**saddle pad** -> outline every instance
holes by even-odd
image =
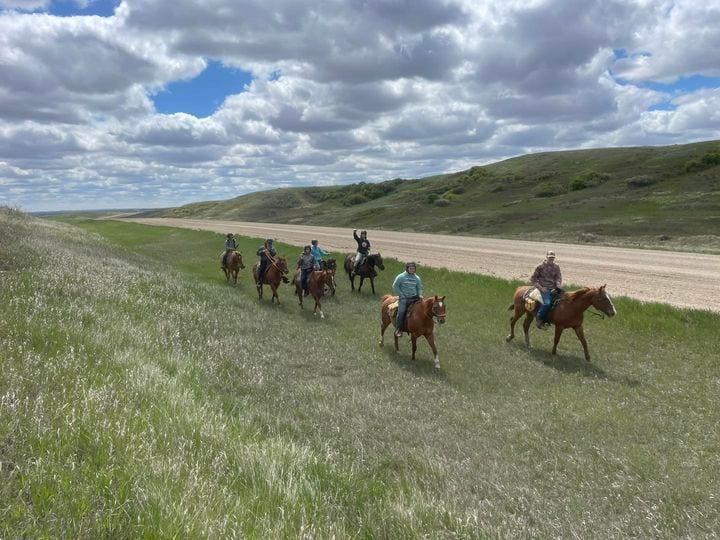
[[[387,306],[388,313],[391,319],[395,319],[399,305],[399,299],[393,302]]]
[[[541,304],[544,304],[542,297],[542,295],[537,287],[533,287],[526,292],[524,296],[524,300],[530,299],[535,301]]]

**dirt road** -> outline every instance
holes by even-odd
[[[509,279],[527,280],[537,264],[543,260],[545,251],[550,248],[555,251],[566,283],[595,286],[607,283],[609,292],[614,295],[623,295],[641,300],[661,302],[683,307],[720,311],[720,256],[689,253],[538,242],[370,230],[368,235],[374,250],[403,261],[414,260],[423,265],[484,274]],[[356,245],[352,237],[352,230],[341,228],[190,219],[147,218],[130,220],[138,223],[205,230],[260,238],[271,237],[288,244],[299,245],[309,244],[311,239],[316,238],[325,249],[349,253],[355,250]]]

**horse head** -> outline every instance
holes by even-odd
[[[378,254],[369,255],[367,260],[372,262],[370,263],[378,266],[381,270],[385,270],[385,269],[382,257],[380,253],[376,253]]]
[[[245,267],[241,253],[239,251],[235,251],[238,257],[239,267],[240,269],[244,269]]]
[[[610,296],[606,290],[606,284],[597,289],[592,302],[592,306],[609,317],[613,317],[617,312]]]
[[[277,258],[276,262],[277,268],[284,274],[288,274],[289,270],[287,263],[287,257],[284,256]]]
[[[335,272],[337,268],[337,264],[335,259],[329,259],[322,262],[322,269],[325,270]]]
[[[445,296],[440,297],[435,295],[432,300],[432,318],[440,324],[444,324],[446,320],[446,311]]]

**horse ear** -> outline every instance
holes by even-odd
[[[444,302],[446,297],[445,295],[441,297],[440,301]]]
[[[606,284],[605,284],[601,286],[600,289],[602,291],[604,291],[606,287]]]

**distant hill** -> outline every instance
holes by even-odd
[[[418,179],[395,179],[380,183],[365,183],[328,187],[285,188],[245,195],[225,201],[196,203],[176,208],[144,213],[154,216],[310,224],[524,238],[641,245],[691,249],[720,250],[720,140],[662,147],[613,148],[552,152],[527,155],[459,172]]]

